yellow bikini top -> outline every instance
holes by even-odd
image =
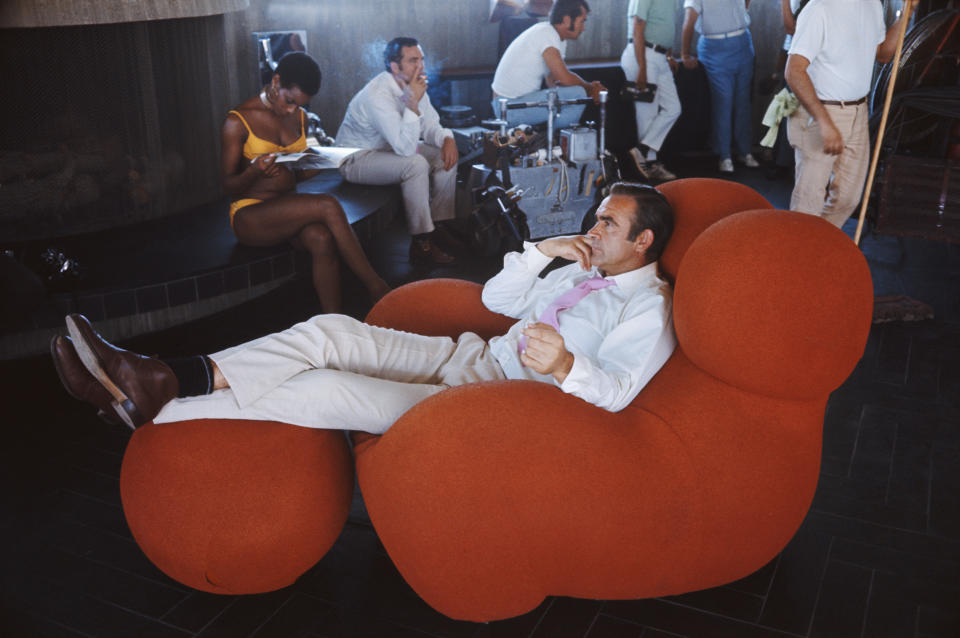
[[[280,145],[256,136],[243,116],[237,110],[232,110],[228,112],[236,115],[248,130],[248,136],[243,146],[242,153],[247,160],[252,160],[258,156],[270,153],[294,153],[306,150],[307,144],[304,123],[304,111],[300,108],[301,122],[301,132],[300,137],[290,144],[285,146]]]

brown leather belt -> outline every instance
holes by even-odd
[[[861,104],[865,102],[868,97],[864,96],[856,100],[845,101],[839,100],[821,100],[822,104],[826,105],[841,106],[853,106]]]

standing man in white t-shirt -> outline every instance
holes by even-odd
[[[868,98],[874,61],[887,62],[893,57],[897,38],[897,23],[885,30],[881,2],[858,0],[811,0],[799,14],[784,77],[802,105],[788,121],[788,138],[795,151],[796,177],[790,205],[792,210],[821,216],[839,228],[844,224],[860,200],[869,163]]]
[[[494,115],[499,116],[498,98],[509,98],[510,102],[538,102],[546,99],[546,90],[540,90],[543,80],[550,87],[559,86],[558,96],[561,100],[581,98],[588,95],[599,102],[599,92],[606,89],[599,81],[587,82],[569,69],[564,60],[567,40],[576,40],[584,30],[589,8],[587,0],[556,0],[547,23],[539,23],[522,32],[506,49],[496,69],[492,85]],[[508,121],[511,126],[519,124],[538,124],[547,121],[547,112],[545,108],[508,109]],[[578,123],[584,109],[584,105],[569,105],[562,108],[555,123],[559,129]]]

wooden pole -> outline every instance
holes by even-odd
[[[854,239],[855,243],[859,245],[867,207],[878,162],[880,149],[885,131],[891,102],[898,73],[900,60],[907,27],[916,0],[905,0],[900,19],[898,39],[892,65],[890,77],[887,86],[881,120],[874,147],[864,193],[859,214],[859,218]]]

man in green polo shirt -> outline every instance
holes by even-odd
[[[635,109],[638,137],[638,147],[632,148],[630,153],[641,175],[649,181],[665,181],[676,177],[656,158],[665,138],[681,114],[681,106],[674,79],[673,70],[675,63],[670,53],[675,39],[675,25],[677,9],[675,0],[630,0],[627,13],[628,25],[628,42],[620,60],[627,80],[635,81],[639,90],[644,90],[648,84],[656,85],[655,94],[651,102],[635,101]]]

